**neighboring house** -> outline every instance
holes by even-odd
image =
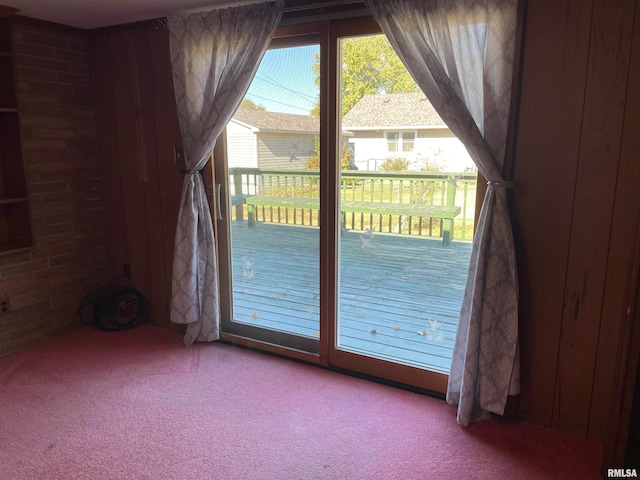
[[[239,108],[227,126],[227,151],[229,168],[240,167],[268,169],[273,168],[306,168],[307,162],[314,150],[314,141],[319,133],[319,120],[310,116],[280,113],[244,108]]]
[[[475,166],[464,146],[451,132],[422,92],[409,93],[366,95],[344,116],[342,127],[353,134],[348,141],[355,154],[355,165],[361,170],[378,170],[381,163],[387,158],[406,158],[410,163],[409,169],[421,170],[428,163],[433,166],[438,166],[443,171],[475,171]]]

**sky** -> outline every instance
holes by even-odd
[[[255,77],[247,93],[246,97],[258,104],[265,106],[267,111],[305,115],[309,115],[316,103],[319,93],[319,88],[314,82],[315,75],[312,68],[314,63],[314,52],[319,52],[319,45],[304,46],[267,50]]]

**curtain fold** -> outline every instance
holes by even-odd
[[[482,174],[489,182],[476,228],[447,389],[447,402],[458,406],[457,421],[463,425],[490,417],[490,413],[503,414],[508,395],[519,394],[518,291],[515,255],[506,191],[512,184],[503,180],[501,173],[504,166],[511,95],[517,0],[364,0],[367,6],[409,71],[434,107],[451,130],[463,143]]]
[[[281,18],[283,1],[215,10],[199,13],[170,15],[167,20],[170,37],[170,51],[175,95],[186,166],[175,240],[172,281],[171,322],[187,325],[184,341],[188,346],[195,341],[211,341],[219,339],[219,310],[214,231],[204,184],[200,172],[209,159],[216,140],[232,117],[248,88]]]

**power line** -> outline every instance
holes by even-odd
[[[296,91],[265,79],[256,77],[255,79],[265,83],[253,83],[248,93],[249,96],[253,95],[260,96],[258,92],[265,91],[266,99],[276,102],[278,102],[277,98],[297,102],[301,101],[307,104],[302,107],[295,106],[301,110],[309,111],[317,104],[317,99],[312,99],[304,97]],[[276,87],[284,90],[276,90],[272,87]],[[286,102],[279,102],[285,105],[290,105]]]
[[[262,97],[262,96],[251,93],[251,94],[247,95],[247,97],[253,97],[268,101],[270,102],[279,104],[292,108],[305,112],[308,116],[309,112],[307,109],[286,103],[271,99],[272,98]]]
[[[257,72],[256,77],[259,75],[263,75],[267,79],[261,78],[263,79],[257,78],[260,80],[291,92],[299,96],[303,99],[315,103],[318,97],[306,94],[302,92],[297,91],[287,87],[263,72]]]

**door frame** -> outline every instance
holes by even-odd
[[[256,340],[242,334],[222,332],[221,339],[227,342],[281,355],[338,370],[352,372],[402,385],[413,387],[443,395],[447,389],[448,375],[341,350],[336,348],[337,324],[338,237],[339,171],[338,167],[340,122],[331,119],[338,119],[338,103],[340,92],[338,47],[340,38],[383,33],[373,17],[364,17],[285,26],[277,29],[274,39],[280,44],[296,44],[296,38],[312,35],[319,37],[320,47],[320,104],[326,111],[320,113],[320,155],[322,168],[320,172],[320,196],[322,208],[319,213],[320,235],[320,310],[319,327],[320,335],[317,354],[279,345],[272,341]],[[232,297],[230,276],[231,266],[230,233],[223,220],[216,220],[216,226],[220,272],[219,287],[222,315],[230,318]],[[228,179],[228,170],[226,164],[226,141],[223,133],[215,146],[212,165],[215,171],[214,178]],[[231,212],[225,182],[221,182],[222,187],[219,199],[223,218]]]
[[[318,342],[317,352],[310,352],[293,347],[296,336],[253,327],[247,327],[236,325],[233,333],[221,330],[220,339],[229,343],[280,355],[314,364],[327,366],[325,354],[323,361],[321,340],[315,339],[309,343]],[[211,212],[214,219],[214,228],[217,234],[217,251],[219,279],[219,291],[221,324],[232,322],[232,313],[231,244],[231,233],[225,217],[231,214],[228,186],[226,180],[217,183],[220,190],[215,199],[219,203],[221,218],[217,218],[216,213],[218,206],[214,205]],[[279,47],[309,44],[312,39],[319,40],[321,56],[325,55],[328,35],[328,27],[325,21],[279,27],[274,35],[272,42],[277,43]],[[228,171],[226,153],[226,135],[224,130],[215,144],[211,165],[214,179],[228,179]],[[259,330],[263,338],[259,340],[250,336],[250,330]],[[277,342],[284,337],[289,345],[283,345]],[[323,95],[321,87],[320,100],[322,105]],[[323,309],[321,299],[320,304],[321,317]]]

